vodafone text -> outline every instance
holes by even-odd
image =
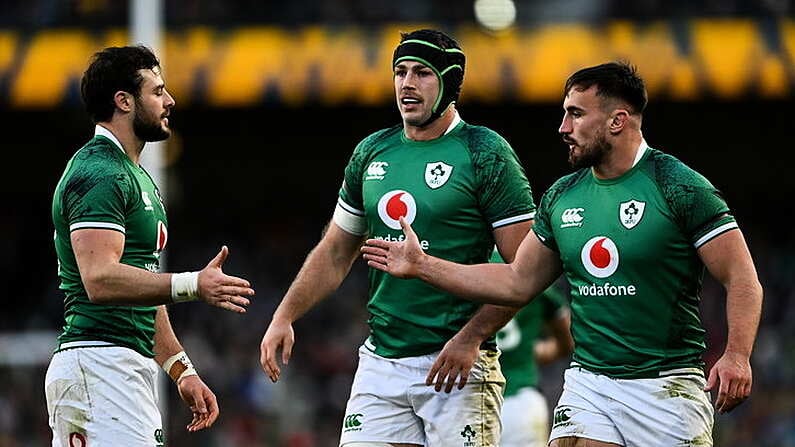
[[[398,236],[394,236],[390,234],[383,236],[375,236],[375,239],[388,241],[393,242],[400,242],[404,241],[405,237],[402,233]],[[429,241],[425,240],[421,240],[420,245],[423,250],[427,250],[429,247]]]
[[[607,282],[602,285],[592,283],[590,286],[585,285],[583,286],[578,286],[579,294],[582,296],[632,296],[636,295],[636,287],[633,285],[620,285],[616,286]]]

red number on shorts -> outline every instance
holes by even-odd
[[[69,434],[69,447],[87,447],[87,442],[85,436],[80,433],[74,432]]]

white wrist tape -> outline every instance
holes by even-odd
[[[198,375],[190,359],[184,351],[180,351],[180,352],[170,357],[163,363],[162,367],[164,370],[171,378],[174,382],[178,383],[182,378],[193,375]]]
[[[173,273],[171,277],[171,294],[172,302],[176,303],[190,301],[194,301],[198,299],[198,279],[199,271],[193,272]]]

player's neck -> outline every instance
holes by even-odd
[[[607,153],[601,163],[593,167],[593,172],[596,177],[600,179],[610,179],[619,177],[631,169],[635,165],[636,157],[642,141],[642,136],[640,132],[634,132],[627,135],[623,138],[619,138],[614,142],[613,149]]]
[[[138,164],[140,159],[140,155],[143,149],[145,142],[138,138],[133,130],[131,122],[123,121],[116,119],[111,119],[113,120],[101,123],[101,125],[113,133],[113,135],[119,140],[123,150],[131,160],[133,163]]]
[[[404,123],[404,132],[406,137],[415,141],[429,141],[440,137],[444,135],[455,118],[456,112],[454,106],[451,105],[440,117],[427,125],[422,127],[408,125]]]

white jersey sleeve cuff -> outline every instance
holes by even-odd
[[[70,228],[70,232],[80,229],[108,229],[118,231],[125,234],[125,227],[117,224],[105,222],[79,222],[71,225]]]
[[[367,224],[363,212],[351,207],[340,200],[338,200],[332,219],[335,224],[345,231],[356,236],[362,236],[367,234]]]
[[[491,224],[494,229],[519,222],[530,220],[534,219],[535,215],[535,212],[531,212],[529,213],[523,214],[499,220]]]
[[[739,227],[737,223],[733,221],[722,225],[710,231],[697,240],[694,244],[694,246],[697,250],[699,248],[709,241],[722,234],[728,231]]]

